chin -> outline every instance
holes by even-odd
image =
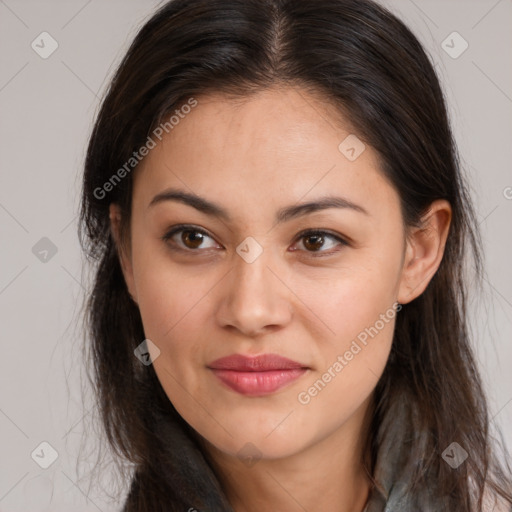
[[[267,440],[262,439],[253,441],[245,440],[239,440],[239,449],[235,451],[229,449],[224,452],[243,461],[241,462],[248,463],[255,462],[259,460],[276,460],[288,458],[301,451],[303,447],[295,441],[291,444],[275,443],[271,443]]]
[[[288,434],[280,434],[275,432],[271,434],[259,432],[253,432],[243,428],[244,434],[218,440],[214,439],[207,439],[209,443],[214,445],[216,449],[223,453],[232,457],[236,457],[242,461],[253,461],[261,459],[271,460],[287,458],[303,450],[307,444],[306,440],[302,440]]]

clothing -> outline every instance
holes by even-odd
[[[412,446],[416,446],[415,453],[421,454],[429,452],[425,448],[426,434],[415,432],[413,419],[414,413],[406,399],[395,401],[382,423],[377,436],[379,449],[373,477],[378,484],[371,489],[369,498],[363,512],[454,512],[453,507],[449,505],[447,499],[438,498],[441,493],[437,490],[437,477],[425,475],[423,489],[413,494],[407,490],[407,484],[411,477],[415,464],[422,461],[414,459],[407,464],[405,457],[412,450]],[[512,505],[503,502],[499,505],[484,505],[484,510],[491,512],[512,512]]]
[[[407,474],[405,459],[408,449],[408,444],[413,441],[418,442],[417,435],[413,435],[411,412],[406,401],[395,401],[394,411],[389,411],[380,427],[378,434],[378,452],[373,477],[377,484],[371,490],[367,504],[363,512],[440,512],[448,509],[432,503],[433,498],[427,499],[423,497],[409,495],[406,490]]]
[[[381,424],[377,436],[378,453],[373,477],[377,484],[371,489],[368,501],[363,512],[439,512],[450,509],[437,499],[434,486],[429,484],[424,495],[416,494],[412,496],[406,492],[407,477],[411,474],[411,468],[406,466],[406,457],[411,450],[411,446],[418,443],[419,453],[423,453],[421,445],[424,440],[414,431],[412,413],[406,400],[396,400]],[[191,428],[181,420],[170,425],[169,420],[162,417],[157,422],[156,434],[163,442],[168,454],[166,458],[174,454],[174,459],[180,461],[175,470],[188,476],[182,485],[183,495],[190,495],[194,492],[203,492],[196,503],[208,504],[202,507],[195,506],[196,510],[203,512],[233,512],[218,484],[212,469],[197,446],[186,433]],[[205,475],[210,483],[207,493],[203,484]],[[166,469],[172,472],[172,467]]]
[[[441,512],[442,508],[434,508],[430,505],[417,503],[418,498],[407,495],[404,475],[405,459],[409,442],[413,441],[410,411],[406,402],[402,401],[395,401],[394,410],[389,411],[380,427],[378,434],[378,452],[373,477],[377,484],[371,490],[367,504],[363,512]]]
[[[440,499],[436,487],[436,478],[425,475],[425,486],[413,495],[406,489],[415,465],[421,461],[414,458],[408,461],[410,453],[425,454],[426,435],[414,431],[413,411],[405,399],[393,402],[378,430],[376,440],[378,448],[373,477],[376,483],[371,489],[368,500],[363,512],[454,512],[445,500]],[[180,416],[174,421],[169,421],[169,416],[155,414],[154,434],[159,446],[154,452],[154,474],[158,475],[161,485],[162,499],[167,503],[161,509],[155,505],[146,510],[187,510],[191,508],[199,512],[234,512],[221,489],[217,477],[191,434],[192,430]],[[144,475],[136,474],[123,512],[137,511],[139,500],[153,499],[145,493]]]

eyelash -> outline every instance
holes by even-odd
[[[296,240],[298,241],[301,239],[311,236],[323,236],[325,235],[337,241],[342,246],[350,246],[349,242],[340,236],[325,230],[317,229],[308,229],[298,234]],[[175,226],[163,236],[162,235],[161,240],[168,244],[172,241],[172,237],[178,233],[185,231],[189,231],[202,234],[214,239],[209,233],[201,229],[191,225],[178,225]],[[314,257],[320,257],[332,255],[337,252],[337,250],[325,251],[306,251],[306,252]],[[201,249],[193,249],[178,247],[171,247],[171,249],[190,253],[201,252]]]

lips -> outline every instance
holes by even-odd
[[[309,369],[300,363],[274,354],[266,354],[253,357],[249,357],[238,354],[234,354],[217,360],[208,365],[216,377],[225,385],[231,389],[243,395],[262,396],[275,392],[301,376]]]
[[[208,366],[213,369],[230,370],[245,372],[259,372],[275,370],[288,370],[306,367],[300,363],[275,354],[265,354],[258,356],[249,357],[238,354],[236,354],[216,360]]]

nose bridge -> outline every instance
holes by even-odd
[[[275,293],[273,280],[276,279],[268,267],[272,267],[271,250],[255,247],[250,241],[242,244],[237,248],[237,254],[234,258],[234,280],[233,284],[234,290],[232,290],[233,297],[246,301],[252,300],[261,304],[272,300],[272,295]]]
[[[223,296],[222,322],[233,325],[245,333],[257,332],[268,326],[286,323],[290,311],[285,292],[285,287],[275,275],[271,269],[278,266],[273,263],[272,251],[268,249],[262,250],[254,259],[256,247],[249,241],[247,246],[240,244],[233,259],[233,270],[229,286]]]

